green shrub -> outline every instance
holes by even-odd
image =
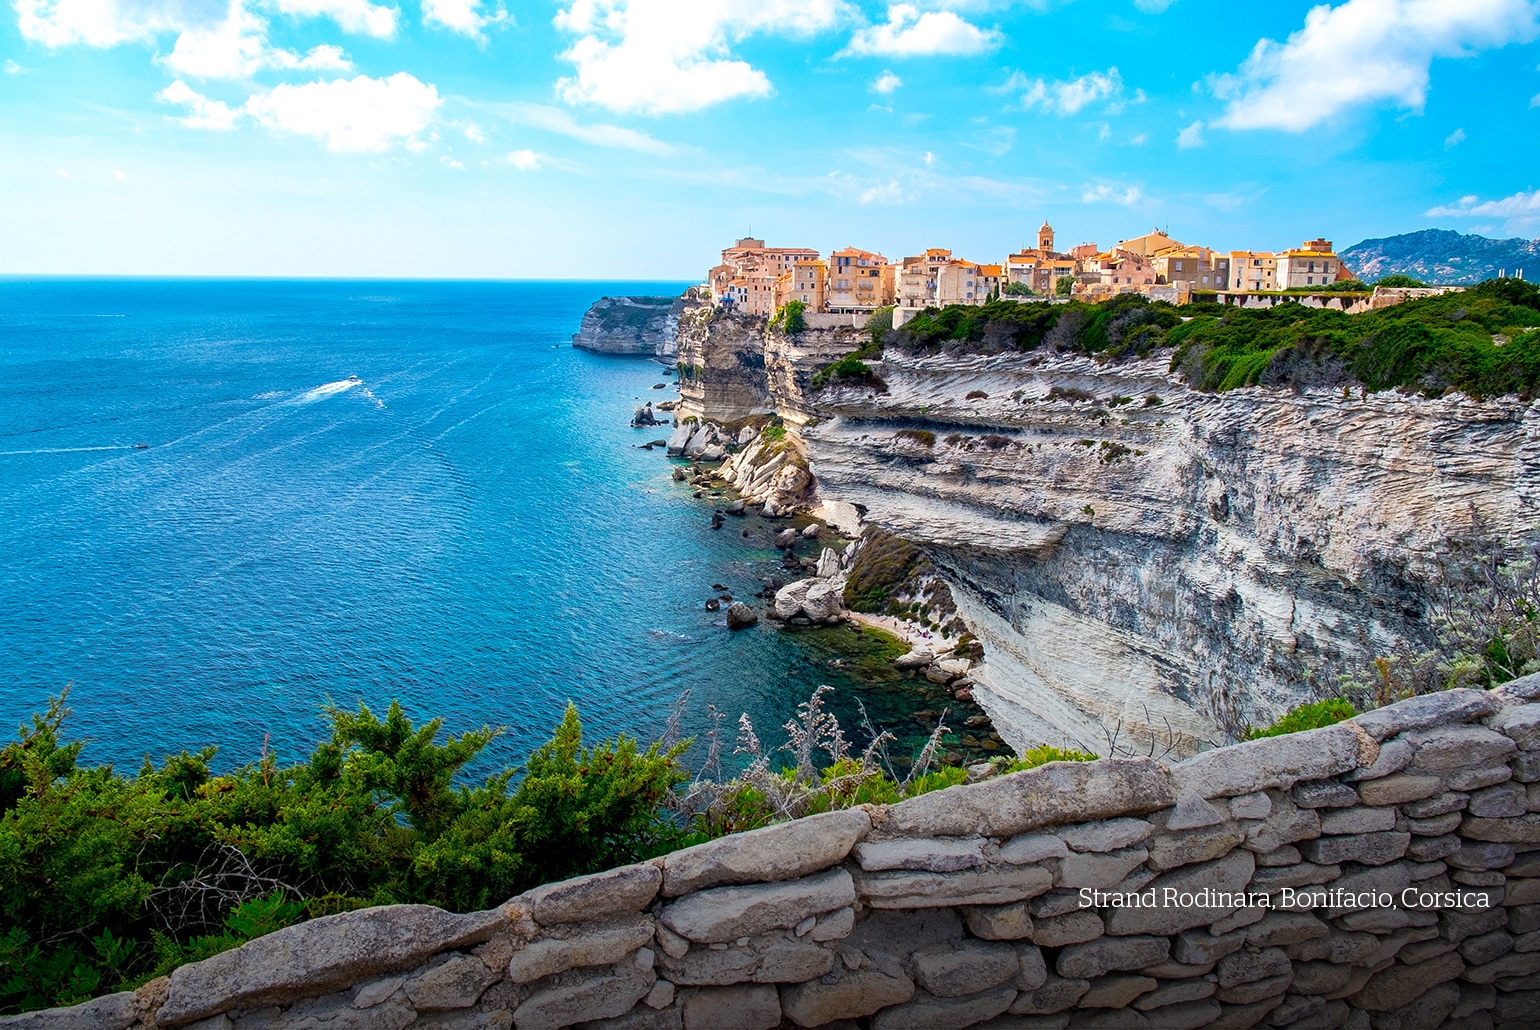
[[[1387,276],[1377,281],[1373,286],[1391,288],[1426,288],[1428,284],[1413,277],[1400,273]]]
[[[1351,703],[1339,697],[1301,705],[1294,708],[1276,722],[1265,728],[1248,728],[1241,739],[1250,740],[1276,736],[1329,726],[1359,714]]]
[[[1001,770],[1002,774],[1017,772],[1039,767],[1052,762],[1066,761],[1073,762],[1090,762],[1099,759],[1096,755],[1073,749],[1063,749],[1047,745],[1041,745],[1026,752],[1005,764]]]
[[[911,440],[927,448],[934,447],[936,440],[934,431],[918,429],[901,429],[894,434],[896,438]]]
[[[794,335],[806,330],[805,305],[801,300],[791,300],[777,310],[770,320],[769,325],[773,328],[779,328],[789,335]]]

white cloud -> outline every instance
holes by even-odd
[[[1130,143],[1134,145],[1143,145],[1149,138],[1149,133],[1139,133],[1130,137]]]
[[[900,57],[977,54],[997,47],[1003,38],[998,31],[981,29],[969,23],[952,11],[921,11],[912,4],[902,3],[890,6],[887,11],[888,22],[857,30],[844,53],[854,55],[874,55]]]
[[[1092,104],[1105,101],[1110,112],[1116,113],[1122,109],[1124,86],[1118,69],[1114,66],[1103,72],[1091,72],[1073,79],[1049,82],[1041,78],[1030,79],[1018,72],[1013,74],[1001,90],[1007,92],[1022,91],[1022,109],[1038,108],[1063,115],[1073,115]]]
[[[1261,39],[1236,75],[1219,76],[1210,81],[1217,95],[1229,102],[1220,124],[1233,129],[1272,128],[1301,133],[1355,106],[1387,101],[1418,113],[1423,109],[1434,57],[1466,57],[1486,49],[1534,39],[1540,32],[1540,4],[1528,0],[1349,0],[1338,6],[1318,5],[1307,13],[1304,27],[1282,43]]]
[[[1532,98],[1529,106],[1532,108],[1540,108],[1540,94],[1537,94]]]
[[[372,36],[378,38],[391,38],[395,33],[400,12],[396,8],[373,4],[366,0],[271,0],[281,13],[300,18],[329,18],[346,32]]]
[[[927,167],[933,167],[937,158],[934,153],[930,151],[926,151],[923,158],[924,162]]]
[[[530,149],[521,149],[510,152],[506,157],[507,162],[520,171],[535,171],[541,167],[541,155]]]
[[[442,156],[441,161],[445,166],[454,170],[465,171],[466,167],[463,162],[446,156]]]
[[[1134,6],[1140,10],[1149,13],[1162,13],[1168,9],[1176,0],[1134,0]]]
[[[207,79],[244,79],[266,68],[292,70],[350,70],[351,64],[338,46],[319,45],[302,57],[291,51],[270,47],[266,39],[266,22],[245,9],[243,0],[231,0],[224,20],[206,27],[184,29],[178,36],[170,54],[160,61],[175,74]]]
[[[1519,192],[1499,200],[1481,201],[1478,196],[1470,195],[1461,198],[1456,204],[1431,208],[1424,213],[1429,217],[1499,217],[1526,224],[1540,220],[1540,189],[1530,192]]]
[[[907,199],[907,195],[901,183],[896,179],[891,179],[886,182],[874,185],[866,189],[860,194],[859,201],[863,204],[901,204]]]
[[[7,59],[4,63],[4,69],[7,74],[14,75],[26,74],[28,71],[12,59]]]
[[[884,70],[870,86],[872,91],[881,94],[891,94],[903,85],[900,77],[890,71]]]
[[[580,124],[567,112],[558,108],[540,105],[520,104],[507,107],[506,112],[511,121],[569,137],[593,145],[613,149],[625,149],[662,156],[669,156],[676,153],[676,148],[645,133],[618,126],[600,123]]]
[[[1176,137],[1176,141],[1179,149],[1191,149],[1204,146],[1206,141],[1203,135],[1204,122],[1197,120],[1180,130]]]
[[[730,99],[764,97],[774,92],[766,73],[731,55],[732,44],[758,34],[808,35],[833,27],[846,13],[845,0],[569,0],[554,19],[558,29],[579,37],[561,57],[575,66],[575,74],[557,81],[557,95],[570,104],[590,103],[621,113],[663,114],[696,111]]]
[[[126,173],[121,170],[114,170],[112,174],[115,180],[119,182],[124,182],[128,181],[128,177]]]
[[[1445,138],[1444,143],[1447,150],[1458,145],[1466,139],[1467,135],[1462,128],[1458,128]]]
[[[500,4],[492,14],[484,14],[482,10],[482,0],[423,0],[422,11],[424,24],[436,24],[456,33],[478,40],[485,40],[483,30],[487,25],[506,22],[510,19],[506,11]]]
[[[1106,184],[1086,184],[1082,189],[1082,202],[1087,203],[1111,203],[1127,206],[1137,205],[1146,199],[1139,186],[1130,186],[1122,189]]]
[[[473,122],[465,125],[462,131],[465,137],[473,143],[484,143],[487,137],[484,132],[478,124]]]
[[[186,127],[219,131],[226,131],[234,128],[242,113],[241,109],[233,109],[222,101],[212,100],[193,90],[182,81],[178,80],[155,95],[155,99],[163,103],[181,105],[190,109],[188,114],[175,120]]]
[[[309,136],[322,141],[333,152],[383,153],[399,142],[410,150],[421,150],[427,145],[418,137],[430,125],[442,101],[435,87],[403,72],[381,79],[360,75],[352,79],[321,80],[301,85],[284,84],[249,96],[238,109],[198,93],[179,80],[156,95],[160,101],[189,107],[189,115],[177,120],[188,127],[229,131],[245,116],[273,132]]]

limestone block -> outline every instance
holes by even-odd
[[[1167,812],[1157,813],[1159,823],[1167,829],[1172,831],[1194,829],[1216,825],[1225,821],[1225,814],[1194,791],[1187,791],[1180,794],[1174,807]]]
[[[1245,949],[1239,950],[1220,960],[1216,968],[1219,986],[1224,987],[1253,982],[1287,974],[1292,976],[1292,966],[1287,954],[1280,948],[1271,947],[1256,951]]]
[[[1288,946],[1284,949],[1291,959],[1297,962],[1325,961],[1339,966],[1356,965],[1361,966],[1380,946],[1379,938],[1369,933],[1346,933],[1334,931],[1326,937]]]
[[[1152,978],[1138,975],[1112,974],[1090,981],[1090,987],[1078,1002],[1081,1009],[1107,1008],[1120,1009],[1129,1005],[1136,998],[1155,989],[1159,983]]]
[[[1266,794],[1261,792],[1230,798],[1229,807],[1230,816],[1235,819],[1255,820],[1264,819],[1272,812],[1272,799]]]
[[[1187,979],[1197,977],[1205,977],[1212,972],[1214,963],[1193,965],[1180,962],[1173,958],[1138,970],[1143,974],[1163,981]]]
[[[1165,960],[1170,952],[1170,942],[1166,937],[1144,936],[1103,937],[1093,941],[1065,947],[1058,956],[1056,969],[1060,976],[1077,979],[1094,979],[1109,972],[1135,970]]]
[[[842,939],[850,934],[854,926],[854,908],[847,907],[818,916],[810,935],[813,941],[824,942]]]
[[[419,1013],[441,1010],[466,1008],[475,1004],[485,989],[499,978],[499,972],[490,969],[479,957],[472,955],[457,955],[406,981],[405,991],[413,1006]],[[644,941],[652,936],[650,919],[646,924]]]
[[[558,928],[566,933],[561,937],[551,936],[538,939],[513,952],[507,970],[509,981],[516,983],[529,983],[570,969],[613,964],[651,941],[655,934],[655,925],[649,916],[635,916],[610,924],[579,928]]]
[[[1506,882],[1506,888],[1504,892],[1504,905],[1510,905],[1521,906],[1540,903],[1540,878],[1526,878],[1522,879],[1511,879]]]
[[[1191,1030],[1212,1025],[1223,1016],[1223,1006],[1215,1000],[1206,999],[1170,1005],[1146,1012],[1150,1030]]]
[[[1507,924],[1506,912],[1500,906],[1466,911],[1445,909],[1438,913],[1439,934],[1442,938],[1458,944],[1471,937],[1502,928]]]
[[[999,859],[1011,864],[1031,864],[1045,859],[1065,857],[1069,854],[1068,848],[1062,839],[1051,833],[1032,833],[1015,837],[1008,841],[1000,848]]]
[[[1504,930],[1496,930],[1488,933],[1468,938],[1457,947],[1462,957],[1470,966],[1479,966],[1492,961],[1514,950],[1514,938]]]
[[[607,1019],[622,1015],[650,993],[656,979],[651,975],[618,975],[611,972],[563,980],[533,994],[521,1003],[513,1014],[517,1030],[553,1030],[587,1020]]]
[[[134,992],[120,992],[96,998],[75,1006],[46,1009],[8,1017],[0,1017],[0,1024],[11,1030],[123,1030],[138,1021],[139,1011]]]
[[[1440,792],[1444,782],[1437,776],[1420,775],[1412,773],[1399,773],[1387,777],[1362,783],[1358,791],[1365,805],[1378,806],[1397,805],[1430,797]],[[1342,831],[1326,831],[1322,832],[1346,832]]]
[[[1433,986],[1455,979],[1464,971],[1464,963],[1457,954],[1448,954],[1411,966],[1397,963],[1370,977],[1363,987],[1347,999],[1353,1006],[1373,1012],[1381,1012],[1401,1008]]]
[[[1175,891],[1178,899],[1177,905],[1148,908],[1123,907],[1113,910],[1104,918],[1108,933],[1120,936],[1142,934],[1168,935],[1217,921],[1234,911],[1239,906],[1227,905],[1215,907],[1185,907],[1182,895],[1196,895],[1205,888],[1221,893],[1244,891],[1249,883],[1256,863],[1250,852],[1236,851],[1219,860],[1166,873],[1151,883],[1147,889],[1155,891],[1157,899],[1164,898],[1167,888]]]
[[[1033,945],[1025,944],[1016,947],[1019,966],[1014,983],[1017,989],[1025,991],[1033,991],[1043,986],[1047,981],[1049,976],[1045,959],[1039,947]]]
[[[1361,767],[1343,774],[1342,780],[1352,782],[1377,779],[1401,771],[1411,760],[1413,753],[1411,746],[1403,739],[1395,739],[1382,743],[1379,755],[1370,765]]]
[[[1036,866],[1014,866],[987,870],[952,873],[933,873],[906,871],[858,872],[855,886],[866,903],[873,908],[916,908],[1009,903],[1024,900],[1046,892],[1052,885],[1052,873]]]
[[[1356,807],[1352,808],[1327,811],[1320,816],[1321,834],[1326,835],[1367,833],[1394,830],[1399,812],[1393,807]],[[1433,790],[1438,788],[1437,778],[1429,778],[1434,780]]]
[[[1320,865],[1308,862],[1302,862],[1297,865],[1256,869],[1252,879],[1252,890],[1271,893],[1287,887],[1297,887],[1327,883],[1337,878],[1342,873],[1339,865]]]
[[[1203,930],[1193,930],[1182,932],[1176,937],[1172,952],[1174,958],[1183,963],[1197,965],[1212,965],[1241,948],[1246,943],[1246,930],[1241,929],[1217,937]]]
[[[1512,865],[1515,853],[1513,845],[1506,843],[1472,841],[1463,844],[1461,848],[1446,857],[1447,864],[1458,869],[1473,870],[1484,870],[1501,868]]]
[[[1034,943],[1042,947],[1061,947],[1097,939],[1105,933],[1104,922],[1095,910],[1082,910],[1047,919],[1038,919],[1035,923],[1031,936]]]
[[[1394,862],[1375,868],[1371,868],[1343,874],[1332,886],[1348,893],[1360,894],[1369,891],[1398,894],[1411,884],[1409,865],[1404,862]],[[1327,917],[1336,917],[1350,910],[1328,909]]]
[[[1418,862],[1430,862],[1443,859],[1461,849],[1462,842],[1460,837],[1452,833],[1438,837],[1416,837],[1408,844],[1407,856]]]
[[[1172,805],[1176,797],[1169,768],[1149,759],[1103,759],[1093,762],[1054,762],[1037,768],[906,800],[888,809],[882,827],[883,836],[965,836],[975,834],[991,837],[1012,836],[1043,827],[1064,823],[1143,814]]]
[[[1540,990],[1531,989],[1499,993],[1491,1010],[1494,1019],[1500,1026],[1517,1026],[1534,1025],[1540,1018]]]
[[[696,892],[666,904],[659,917],[665,926],[689,940],[704,943],[726,942],[744,936],[756,936],[772,929],[793,927],[808,915],[817,915],[850,905],[855,901],[855,889],[850,873],[841,867],[800,879],[749,886],[716,887]]]
[[[1001,906],[973,906],[963,909],[963,916],[970,933],[983,940],[1015,940],[1032,937],[1033,924],[1029,908],[1025,902]]]
[[[1410,833],[1388,831],[1356,834],[1349,836],[1325,836],[1306,842],[1300,846],[1301,853],[1309,861],[1324,865],[1353,861],[1368,865],[1381,865],[1395,860],[1406,854],[1411,838]]]
[[[1523,750],[1540,750],[1540,704],[1531,703],[1508,708],[1490,723],[1493,729],[1503,733],[1511,738]]]
[[[1463,975],[1465,979],[1473,983],[1488,984],[1507,978],[1532,976],[1540,972],[1540,952],[1509,952],[1494,960],[1481,965],[1466,968]]]
[[[243,1014],[240,1020],[241,1028],[254,1026],[279,1030],[300,1030],[312,1027],[323,1027],[332,1030],[400,1030],[416,1020],[416,1013],[404,992],[398,990],[382,1002],[364,1009],[354,1009],[349,1000],[350,992],[338,992],[316,997],[298,999],[281,1013],[277,1007],[265,1008]],[[182,1030],[201,1025],[218,1027],[225,1016],[217,1016],[190,1025]],[[428,1015],[423,1021],[438,1020],[436,1015]]]
[[[1287,973],[1226,987],[1221,986],[1215,996],[1222,1002],[1232,1004],[1250,1004],[1283,995],[1292,983],[1292,969]]]
[[[1279,1026],[1285,1026],[1315,1017],[1322,1013],[1326,1005],[1325,998],[1318,996],[1306,996],[1297,991],[1291,982],[1290,991],[1286,996],[1283,1003],[1270,1015],[1270,1023]]]
[[[1359,737],[1349,728],[1340,724],[1310,731],[1254,740],[1205,752],[1174,766],[1173,773],[1178,791],[1191,791],[1205,798],[1227,797],[1271,789],[1288,789],[1301,780],[1325,779],[1358,766]]]
[[[1450,1015],[1455,1018],[1462,1018],[1493,1007],[1497,1001],[1497,993],[1495,988],[1489,985],[1479,985],[1460,983],[1461,999]]]
[[[1460,834],[1469,839],[1535,845],[1540,844],[1540,813],[1530,813],[1522,816],[1506,818],[1485,818],[1468,816],[1462,821]]]
[[[1067,1010],[1075,1006],[1090,988],[1089,980],[1067,979],[1050,974],[1043,985],[1031,991],[1023,991],[1011,1005],[1009,1011],[1014,1015],[1049,1015]]]
[[[1058,861],[1058,873],[1054,881],[1055,886],[1066,888],[1083,888],[1110,889],[1122,882],[1129,873],[1143,864],[1149,855],[1143,847],[1124,849],[1105,854],[1095,853],[1075,853]]]
[[[1326,808],[1338,808],[1358,805],[1361,801],[1359,792],[1350,786],[1330,780],[1297,784],[1289,795],[1297,807],[1313,809]]]
[[[1097,822],[1080,824],[1055,828],[1054,832],[1072,851],[1104,853],[1128,848],[1141,842],[1153,832],[1154,828],[1148,821],[1129,818],[1119,818]]]
[[[238,1007],[255,1007],[338,989],[390,972],[412,968],[436,953],[480,943],[509,925],[509,913],[499,910],[459,916],[428,905],[399,905],[358,910],[307,921],[264,936],[235,949],[174,970],[168,996],[157,1017],[164,1026],[183,1023]]]
[[[542,925],[577,923],[640,912],[656,897],[663,878],[661,869],[655,863],[640,863],[538,887],[517,898],[528,907],[534,919]]]
[[[1174,833],[1166,832],[1153,837],[1147,842],[1150,868],[1160,871],[1211,860],[1227,853],[1246,840],[1246,830],[1240,823],[1227,822],[1216,826]]]
[[[1246,849],[1257,852],[1269,852],[1287,844],[1292,844],[1319,836],[1320,832],[1320,817],[1316,810],[1295,808],[1292,803],[1275,805],[1273,813],[1260,824],[1246,825]]]
[[[695,989],[681,993],[681,1008],[684,1030],[722,1030],[725,1026],[737,1030],[771,1030],[781,1024],[782,1013],[779,995],[774,987],[761,985]]]
[[[936,1030],[943,1027],[964,1027],[991,1019],[1005,1012],[1016,997],[1015,989],[999,988],[968,997],[954,998],[933,997],[917,991],[909,1001],[880,1010],[871,1019],[872,1030]]]
[[[1460,688],[1417,696],[1356,716],[1353,720],[1377,740],[1383,741],[1403,733],[1472,722],[1498,711],[1499,703],[1487,690]],[[1418,743],[1414,738],[1411,742],[1415,748]]]
[[[1256,853],[1256,860],[1259,867],[1278,867],[1296,865],[1303,860],[1297,848],[1291,845],[1286,845],[1268,852]]]
[[[1351,974],[1351,967],[1326,961],[1294,962],[1294,979],[1291,985],[1291,989],[1302,994],[1311,995],[1324,995],[1332,993],[1346,985]]]
[[[1500,818],[1524,815],[1527,811],[1527,794],[1522,784],[1510,782],[1478,790],[1471,794],[1467,809],[1468,815],[1486,818]]]
[[[1246,944],[1251,947],[1262,948],[1293,944],[1326,937],[1330,931],[1329,926],[1312,914],[1301,912],[1285,912],[1273,911],[1246,930]]]
[[[862,808],[823,813],[721,838],[665,855],[662,893],[669,898],[725,884],[742,884],[784,880],[807,876],[843,861],[857,841],[866,835],[871,825],[869,816]]]
[[[1447,814],[1426,819],[1410,819],[1408,823],[1408,830],[1417,836],[1440,836],[1453,832],[1458,826],[1462,818],[1460,813],[1452,812]]]
[[[1079,910],[1085,907],[1079,890],[1057,889],[1033,899],[1028,903],[1034,919],[1055,917]]]
[[[1502,734],[1479,726],[1449,726],[1443,728],[1409,733],[1406,739],[1413,748],[1414,756],[1409,768],[1415,771],[1428,771],[1437,772],[1481,766],[1505,759],[1517,750],[1513,741]],[[1425,697],[1440,697],[1435,694]]]
[[[1217,937],[1227,934],[1237,929],[1247,927],[1263,919],[1269,910],[1259,905],[1239,908],[1234,912],[1215,921],[1209,928],[1209,932]]]
[[[870,1015],[882,1008],[903,1003],[911,998],[915,991],[915,984],[899,971],[886,972],[870,967],[852,971],[841,968],[833,975],[805,983],[780,987],[782,1011],[786,1019],[801,1027],[816,1027],[839,1020],[851,1020]]]
[[[694,948],[680,958],[665,955],[657,961],[660,974],[678,986],[722,986],[748,982],[761,983],[802,982],[828,974],[834,967],[835,957],[833,952],[812,942],[768,935],[750,939],[746,945],[732,945],[724,949]]]
[[[1019,969],[1019,961],[1015,947],[1005,944],[965,940],[960,942],[932,945],[918,950],[911,957],[913,976],[917,984],[929,994],[939,998],[956,998],[988,990],[1016,977]]]
[[[1197,978],[1163,984],[1155,990],[1136,999],[1133,1006],[1142,1011],[1146,1011],[1180,1003],[1196,1001],[1211,997],[1217,988],[1214,982]]]
[[[1532,752],[1521,752],[1513,757],[1510,764],[1513,774],[1513,778],[1526,783],[1530,783],[1540,781],[1540,753]]]
[[[1446,775],[1445,780],[1446,785],[1450,790],[1467,792],[1504,782],[1514,778],[1514,767],[1507,762],[1482,768],[1454,770]]]
[[[984,838],[974,837],[953,840],[945,839],[923,839],[872,841],[861,841],[854,846],[853,854],[862,869],[869,871],[890,870],[916,870],[934,872],[952,872],[985,867]]]
[[[1468,802],[1468,794],[1461,792],[1447,791],[1424,800],[1403,804],[1400,809],[1410,818],[1427,818],[1463,810]]]

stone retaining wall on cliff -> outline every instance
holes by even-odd
[[[829,813],[713,841],[645,863],[535,889],[492,911],[457,916],[427,906],[394,906],[330,916],[280,931],[129,993],[1,1021],[9,1027],[178,1027],[292,1030],[299,1028],[753,1028],[869,1025],[873,1030],[958,1027],[1349,1027],[1382,1030],[1536,1025],[1540,1008],[1540,674],[1489,692],[1464,689],[1417,697],[1333,727],[1219,748],[1175,765],[1138,758],[1059,764],[924,795],[900,804]]]

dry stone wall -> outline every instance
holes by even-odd
[[[177,971],[137,992],[1,1021],[6,1027],[297,1030],[301,1028],[598,1028],[668,1030],[836,1026],[842,1028],[1351,1028],[1516,1027],[1540,1025],[1540,675],[1489,692],[1464,689],[1414,698],[1326,729],[1242,743],[1171,765],[1133,758],[1056,764],[925,795],[897,805],[833,812],[709,842],[654,861],[537,888],[492,911],[459,916],[421,905],[378,908],[310,921]]]

